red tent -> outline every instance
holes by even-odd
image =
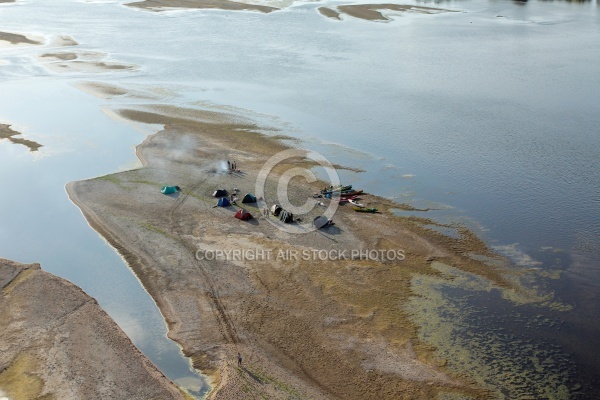
[[[241,209],[236,212],[235,217],[241,220],[248,220],[254,217],[247,211],[243,209]]]

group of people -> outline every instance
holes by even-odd
[[[237,171],[237,165],[235,161],[231,162],[228,160],[227,162],[229,171],[230,173],[233,172]]]
[[[264,209],[263,207],[262,213],[263,211],[263,216],[267,218],[269,217],[270,211],[266,206]]]

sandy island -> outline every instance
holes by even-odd
[[[431,14],[443,12],[454,12],[446,9],[409,5],[405,5],[386,3],[381,4],[363,4],[341,5],[337,7],[337,10],[325,7],[321,7],[317,10],[324,16],[333,19],[340,20],[340,14],[343,13],[356,18],[372,21],[385,21],[390,20],[382,13],[385,11],[410,12],[424,14]]]
[[[133,344],[121,329],[99,306],[96,301],[70,282],[41,270],[39,264],[24,265],[0,258],[0,350],[0,395],[13,400],[26,399],[97,399],[102,398],[125,399],[185,399],[189,397],[181,391],[154,366]]]
[[[175,8],[198,9],[217,9],[233,11],[249,10],[267,13],[278,10],[278,8],[254,4],[235,2],[227,0],[145,0],[142,1],[125,4],[128,6],[157,11],[162,11]]]
[[[124,70],[133,71],[139,68],[137,65],[122,63],[103,61],[108,55],[104,53],[85,51],[60,51],[62,52],[45,53],[38,56],[38,60],[47,68],[56,72],[72,72],[95,73]]]
[[[468,378],[444,367],[446,362],[433,354],[435,350],[418,340],[417,327],[404,307],[411,295],[411,278],[417,275],[441,276],[432,263],[441,263],[476,274],[515,295],[523,291],[500,267],[477,260],[497,258],[472,232],[461,228],[455,238],[427,227],[436,223],[425,218],[397,217],[389,211],[403,207],[380,197],[365,194],[360,202],[378,207],[381,214],[356,213],[350,206],[339,206],[333,227],[300,235],[288,233],[269,223],[254,204],[243,205],[257,218],[245,223],[232,217],[239,207],[213,208],[217,200],[210,195],[216,188],[239,188],[241,193],[254,192],[257,173],[271,155],[289,148],[285,140],[264,135],[265,128],[232,114],[164,106],[149,106],[144,109],[118,109],[118,115],[134,122],[165,125],[162,131],[147,138],[136,150],[145,167],[67,185],[70,199],[81,208],[90,225],[106,238],[124,257],[158,305],[167,322],[170,337],[179,343],[196,368],[212,378],[214,386],[209,398],[228,399],[255,398],[290,398],[433,399],[439,394],[467,394],[478,398],[489,393],[473,385]],[[328,260],[275,259],[277,255],[325,250],[348,251],[353,249],[404,250],[404,261],[346,259]],[[197,259],[196,251],[238,250],[271,252],[271,259]],[[300,157],[278,166],[266,182],[267,202],[275,198],[277,179],[289,169],[314,165]],[[320,185],[294,181],[291,202],[303,204]],[[161,195],[161,185],[181,185],[179,196]],[[243,172],[230,174],[222,167],[227,160],[235,160]],[[242,369],[236,366],[236,353],[245,355]],[[322,211],[318,205],[305,219],[310,220]]]
[[[5,32],[0,32],[0,41],[8,42],[11,45],[41,45],[42,42],[31,39],[24,35],[20,34],[11,33]]]
[[[7,139],[11,142],[15,144],[20,144],[28,147],[31,152],[37,151],[42,145],[34,141],[29,140],[21,138],[15,137],[21,135],[21,133],[13,130],[9,127],[12,125],[4,124],[0,124],[0,139]]]

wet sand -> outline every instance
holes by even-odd
[[[0,336],[2,340],[0,355],[0,393],[11,399],[82,399],[103,398],[126,399],[184,399],[188,398],[146,358],[96,302],[79,288],[67,281],[41,270],[39,264],[24,265],[0,258]]]
[[[12,125],[4,124],[0,124],[0,139],[7,139],[11,142],[15,144],[20,144],[28,147],[31,152],[39,151],[39,148],[43,146],[37,142],[21,138],[15,137],[21,135],[21,133],[14,130],[9,127]]]
[[[9,43],[12,45],[28,44],[33,45],[38,45],[42,44],[42,42],[30,39],[24,35],[20,34],[11,33],[5,32],[0,32],[0,41],[4,41]]]
[[[365,4],[341,5],[337,7],[340,13],[344,13],[350,16],[361,19],[372,21],[385,21],[390,20],[382,12],[389,11],[410,12],[414,13],[429,14],[444,12],[454,12],[446,9],[409,5],[403,5],[387,3],[383,3],[381,4]],[[333,10],[323,12],[319,9],[322,14],[330,18],[339,19],[339,15],[335,17],[332,12]]]
[[[258,11],[265,13],[268,13],[279,9],[273,7],[254,4],[241,3],[225,0],[176,0],[172,1],[162,0],[145,0],[140,2],[127,3],[128,6],[157,11],[162,11],[174,8],[199,9],[217,9],[235,11],[245,10]]]
[[[378,196],[363,195],[361,202],[381,209],[379,214],[356,213],[348,206],[341,206],[336,213],[334,227],[301,235],[287,233],[270,224],[255,205],[244,205],[256,218],[246,223],[232,217],[237,208],[212,208],[217,200],[210,195],[217,188],[240,188],[242,193],[253,192],[258,172],[270,155],[289,147],[281,141],[257,132],[264,129],[237,115],[156,105],[142,110],[118,110],[119,116],[135,122],[164,125],[164,130],[147,138],[136,150],[145,167],[68,185],[67,189],[72,201],[80,207],[89,223],[121,253],[158,305],[167,322],[170,337],[179,343],[196,368],[214,379],[210,398],[235,399],[262,396],[277,398],[339,398],[430,399],[439,394],[461,393],[481,397],[488,392],[472,386],[467,378],[447,369],[432,348],[418,340],[418,328],[403,307],[412,295],[411,280],[415,274],[440,276],[431,262],[440,262],[477,275],[524,303],[539,301],[512,278],[500,259],[467,229],[460,229],[458,237],[449,237],[427,227],[435,223],[425,218],[397,218],[389,210],[402,207]],[[196,250],[261,250],[274,255],[328,250],[350,251],[356,249],[403,250],[406,258],[401,261],[343,259],[306,261],[292,258],[260,260],[199,260],[194,257]],[[296,159],[279,166],[267,182],[267,195],[274,196],[278,177],[290,168],[312,166],[307,160]],[[291,194],[293,202],[303,203],[322,183],[311,186],[298,183]],[[160,187],[167,184],[181,186],[184,190],[174,198],[160,194]],[[229,174],[220,167],[227,160],[235,160],[244,172]],[[243,369],[236,366],[237,351],[245,356]],[[476,260],[473,255],[496,260],[494,265]],[[321,212],[318,206],[306,220]]]
[[[111,71],[127,70],[132,71],[136,70],[140,67],[136,65],[124,63],[104,61],[107,55],[103,53],[84,51],[70,51],[66,52],[62,52],[44,53],[37,58],[46,68],[56,72],[73,72],[96,73]]]
[[[40,58],[44,59],[48,59],[52,61],[62,60],[63,61],[69,61],[74,60],[78,58],[77,54],[76,54],[72,52],[61,52],[59,53],[46,53],[41,55]]]
[[[317,10],[324,16],[332,19],[341,20],[339,12],[330,8],[325,7],[321,7]]]

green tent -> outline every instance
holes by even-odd
[[[179,189],[175,186],[163,186],[161,189],[161,193],[164,194],[172,194],[177,192],[178,190]]]
[[[257,200],[255,196],[250,193],[247,193],[242,200],[242,203],[255,203]]]

